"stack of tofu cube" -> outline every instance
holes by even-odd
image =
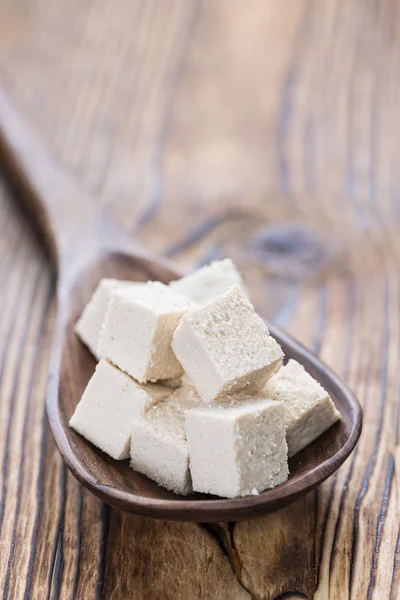
[[[116,460],[129,459],[133,468],[175,493],[185,495],[195,491],[229,498],[259,493],[283,483],[289,476],[288,459],[313,441],[341,417],[326,391],[293,359],[283,366],[283,352],[263,321],[255,312],[241,277],[231,260],[227,259],[210,264],[188,276],[167,285],[157,282],[138,283],[106,279],[101,281],[76,326],[77,333],[99,362],[70,421],[70,426],[96,446]]]

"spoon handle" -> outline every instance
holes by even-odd
[[[39,228],[40,234],[50,251],[51,257],[59,269],[63,259],[74,251],[74,241],[83,236],[95,216],[95,204],[92,198],[86,196],[78,186],[61,169],[29,126],[0,87],[0,164],[10,176],[20,196]]]
[[[49,250],[58,273],[58,288],[68,292],[68,287],[78,272],[107,252],[117,252],[146,264],[155,265],[170,273],[170,279],[184,274],[179,268],[163,257],[154,254],[128,237],[109,216],[104,214],[90,195],[84,193],[74,181],[66,174],[22,117],[4,92],[0,86],[0,165],[11,178],[21,198],[39,229],[42,238]]]

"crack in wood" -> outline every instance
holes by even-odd
[[[222,523],[205,523],[201,524],[216,540],[223,553],[229,561],[232,571],[238,582],[245,591],[249,593],[251,599],[255,598],[250,588],[244,584],[241,578],[242,565],[239,553],[235,547],[234,544],[232,533],[235,523]]]

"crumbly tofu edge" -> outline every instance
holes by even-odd
[[[291,358],[286,365],[273,377],[268,381],[263,390],[264,393],[276,401],[283,401],[286,409],[286,429],[289,452],[289,457],[293,456],[315,440],[341,418],[341,414],[336,408],[334,403],[325,389],[306,370],[302,365]]]
[[[289,452],[289,457],[293,456],[312,443],[339,420],[341,419],[341,415],[328,395],[317,404],[313,406],[306,412],[295,422],[291,426],[287,428],[286,433]]]
[[[192,484],[189,466],[189,453],[184,428],[184,413],[177,411],[173,403],[168,399],[149,410],[133,423],[130,449],[131,467],[135,470],[149,477],[158,484],[177,494],[186,495],[192,492]]]

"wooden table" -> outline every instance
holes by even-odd
[[[364,430],[356,451],[339,472],[314,493],[277,514],[250,522],[212,526],[157,521],[118,513],[91,496],[66,472],[49,432],[44,405],[53,316],[53,274],[30,227],[3,181],[0,192],[0,346],[1,392],[0,415],[0,586],[5,598],[231,599],[312,598],[393,599],[399,597],[400,536],[399,529],[399,423],[400,85],[400,3],[393,0],[301,0],[281,2],[270,0],[105,0],[98,2],[75,0],[0,1],[0,78],[16,105],[31,120],[59,161],[133,237],[155,250],[191,266],[229,254],[243,270],[260,311],[319,353],[354,389],[364,408]]]

